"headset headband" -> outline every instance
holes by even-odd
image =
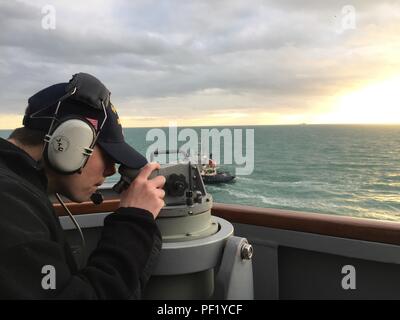
[[[110,104],[110,92],[97,78],[85,73],[79,73],[74,75],[67,85],[65,87],[66,94],[54,101],[48,104],[39,110],[29,115],[29,118],[50,118],[54,120],[58,113],[61,103],[66,99],[70,98],[84,104],[85,105],[94,109],[103,110],[106,119],[107,117],[105,108]],[[52,117],[46,116],[36,116],[56,104],[57,104],[56,111]],[[53,120],[51,127],[55,124]],[[103,126],[105,121],[103,120]]]
[[[103,110],[104,118],[98,130],[96,130],[96,136],[91,147],[93,147],[97,141],[100,133],[107,119],[107,113],[106,108],[110,102],[110,92],[104,85],[91,75],[84,73],[79,73],[74,75],[65,88],[66,94],[64,95],[56,101],[57,105],[56,109],[52,117],[44,116],[36,116],[36,115],[53,106],[54,102],[35,112],[28,117],[31,118],[51,118],[52,120],[48,132],[45,137],[45,142],[49,142],[55,123],[58,119],[57,117],[60,109],[61,103],[67,99],[70,98],[90,107],[99,110]]]
[[[96,109],[102,109],[104,113],[104,118],[98,130],[97,130],[95,138],[91,146],[93,148],[98,139],[100,133],[107,119],[107,115],[106,106],[100,96],[97,100],[92,99],[93,96],[81,94],[77,94],[78,88],[74,87],[71,92],[69,92],[58,100],[57,106],[54,114],[52,120],[49,130],[45,137],[45,142],[49,142],[50,140],[55,121],[57,120],[58,113],[62,102],[68,98],[74,96],[75,100],[82,101],[89,101],[88,98],[93,100],[91,101],[96,101],[97,107],[94,103],[88,104]],[[109,103],[109,95],[106,101]],[[100,101],[100,103],[97,102]]]
[[[110,99],[110,93],[106,87],[94,77],[88,74],[83,73],[79,73],[74,75],[66,87],[66,92],[72,92],[71,97],[73,93],[73,99],[81,102],[95,109],[101,110],[103,105],[108,106]]]

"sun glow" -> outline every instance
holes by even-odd
[[[322,123],[328,123],[381,124],[396,124],[400,123],[400,76],[375,84],[373,84],[335,99],[333,103],[333,110],[316,117],[315,122]]]

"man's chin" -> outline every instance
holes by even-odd
[[[81,203],[90,201],[90,198],[92,194],[87,194],[85,195],[71,195],[67,197],[70,201],[77,203]]]

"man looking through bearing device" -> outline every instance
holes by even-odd
[[[29,99],[23,122],[24,126],[13,131],[8,140],[0,139],[0,201],[1,205],[0,232],[0,299],[125,299],[140,298],[161,248],[161,235],[154,220],[164,205],[164,177],[158,176],[153,179],[148,179],[152,171],[159,168],[159,164],[147,163],[146,159],[125,142],[117,112],[110,101],[110,91],[96,78],[83,72],[73,76],[69,83],[60,83],[41,90]],[[141,172],[128,189],[121,193],[120,206],[115,212],[106,217],[102,234],[97,247],[88,259],[87,265],[79,269],[76,264],[47,194],[62,194],[74,202],[86,202],[107,177],[115,174],[115,162],[136,169],[142,168]],[[55,271],[55,284],[50,287],[43,286],[44,266],[51,266]]]

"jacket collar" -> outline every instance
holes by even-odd
[[[4,139],[0,138],[0,162],[3,162],[7,168],[31,183],[43,190],[46,191],[47,187],[47,178],[44,171],[42,163],[36,161],[27,153],[23,150],[12,143]]]

